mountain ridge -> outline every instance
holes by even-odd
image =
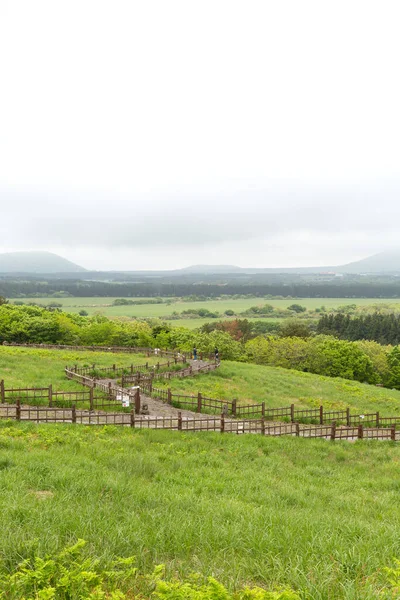
[[[0,273],[9,274],[24,273],[31,274],[73,273],[85,273],[86,269],[54,253],[43,251],[29,251],[27,252],[14,252],[0,253]]]

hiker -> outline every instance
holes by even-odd
[[[219,352],[217,347],[216,346],[214,352],[215,356],[215,360],[217,364],[219,361]]]
[[[193,360],[197,360],[197,351],[196,347],[193,347]]]

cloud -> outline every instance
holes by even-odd
[[[278,241],[290,235],[305,235],[309,242],[313,236],[359,234],[382,237],[382,244],[386,234],[400,232],[400,182],[370,184],[366,183],[335,186],[314,186],[297,183],[276,183],[259,189],[251,188],[199,194],[195,192],[151,195],[142,194],[122,195],[103,192],[75,192],[5,188],[0,189],[2,212],[0,233],[3,247],[16,246],[38,248],[58,246],[71,247],[115,248],[176,247],[202,246],[258,240],[269,242]]]

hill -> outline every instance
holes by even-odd
[[[95,581],[93,561],[108,572],[109,588],[121,587],[125,593],[117,598],[161,598],[232,599],[214,586],[213,593],[188,593],[188,585],[179,591],[177,583],[198,572],[200,579],[190,578],[189,582],[201,584],[211,575],[232,589],[258,585],[268,590],[290,588],[300,593],[241,595],[240,599],[334,598],[338,600],[392,598],[384,570],[399,553],[398,484],[399,445],[388,443],[331,443],[321,440],[202,434],[91,426],[12,424],[6,421],[0,428],[2,505],[3,512],[0,543],[5,560],[0,563],[0,595],[11,600],[36,597],[50,575],[53,563],[36,561],[34,574],[24,562],[24,577],[14,578],[13,588],[6,584],[9,575],[20,569],[21,562],[35,556],[56,558],[65,546],[87,539],[83,563],[75,551],[68,565],[73,561],[73,572],[62,571],[64,585]],[[166,564],[157,576],[174,581],[173,593],[153,595],[147,579],[120,571],[132,554],[140,574],[153,572],[155,564]],[[85,570],[86,580],[77,576],[79,564]],[[89,594],[73,594],[69,598],[89,598]]]
[[[33,251],[31,252],[20,252],[4,253],[0,254],[0,273],[55,273],[82,273],[86,271],[84,268],[68,260],[53,253]]]
[[[336,267],[336,269],[343,273],[400,273],[400,249],[382,252],[358,261],[356,261],[340,267]]]

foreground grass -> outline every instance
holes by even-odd
[[[0,572],[12,572],[21,560],[48,553],[52,555],[81,538],[88,541],[84,555],[97,558],[105,566],[117,556],[136,556],[137,567],[143,572],[150,572],[156,564],[166,563],[168,577],[175,575],[182,579],[195,570],[203,577],[213,575],[231,590],[247,584],[265,587],[286,586],[299,591],[302,598],[322,599],[331,598],[376,598],[382,579],[381,569],[400,554],[400,513],[398,509],[400,445],[389,443],[331,443],[321,440],[283,439],[213,434],[182,434],[164,431],[133,431],[125,429],[19,424],[3,422],[0,426],[0,508],[2,515],[0,534]]]
[[[267,407],[282,407],[294,403],[298,408],[315,407],[323,404],[325,408],[344,409],[348,406],[353,410],[361,413],[381,411],[382,416],[392,416],[400,414],[400,391],[387,389],[339,378],[332,378],[275,367],[261,366],[230,361],[222,361],[220,368],[209,374],[187,379],[172,379],[168,383],[157,382],[156,387],[171,387],[172,391],[187,394],[196,394],[200,390],[204,396],[227,400],[238,399],[238,404],[260,403],[264,401]]]
[[[103,352],[58,350],[47,350],[0,346],[0,380],[4,379],[6,387],[46,387],[52,384],[55,391],[59,390],[68,391],[81,390],[82,386],[72,381],[67,380],[64,373],[65,366],[71,366],[76,364],[81,367],[95,365],[99,367],[109,367],[116,363],[116,366],[143,365],[147,362],[151,365],[166,362],[166,358],[152,356],[148,358],[145,354],[130,354],[124,353],[118,354]]]

